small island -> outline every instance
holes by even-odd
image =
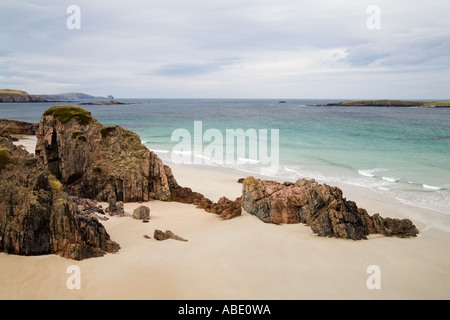
[[[352,107],[415,107],[438,108],[450,108],[450,101],[420,101],[398,100],[349,100],[345,101],[336,103],[331,103],[324,105],[317,105],[320,106],[329,106]]]
[[[80,103],[80,105],[127,105],[127,103],[124,103],[113,100],[109,100],[111,101],[102,101],[90,102]]]

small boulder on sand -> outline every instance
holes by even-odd
[[[146,206],[140,206],[133,211],[133,216],[132,214],[133,219],[142,220],[146,221],[150,220],[150,208]]]

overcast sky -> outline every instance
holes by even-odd
[[[125,0],[69,0],[0,0],[0,88],[21,89],[35,94],[44,93],[80,92],[96,95],[137,98],[336,98],[450,99],[450,0],[352,0]],[[81,10],[81,29],[69,30],[66,23],[71,14],[67,14],[68,5],[77,5]],[[367,14],[367,9],[371,4],[380,7],[380,29],[369,29],[366,21],[375,22],[373,12]]]

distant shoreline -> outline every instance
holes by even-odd
[[[412,107],[435,108],[450,108],[450,101],[420,101],[398,100],[350,100],[337,103],[331,103],[324,105],[315,105],[318,106],[329,106],[352,107]]]
[[[69,93],[55,94],[49,95],[47,94],[33,95],[21,90],[7,89],[0,89],[0,103],[29,103],[68,102],[72,102],[80,100],[101,99],[105,100],[107,99],[112,100],[115,98],[113,96],[103,97],[97,97],[82,93]]]

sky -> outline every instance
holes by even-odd
[[[78,0],[0,0],[0,88],[21,89],[33,94],[53,94],[67,92],[80,92],[101,96],[111,95],[123,98],[177,98],[382,99],[450,99],[450,1],[446,0],[245,0]],[[69,10],[71,5],[79,6],[79,13]]]

